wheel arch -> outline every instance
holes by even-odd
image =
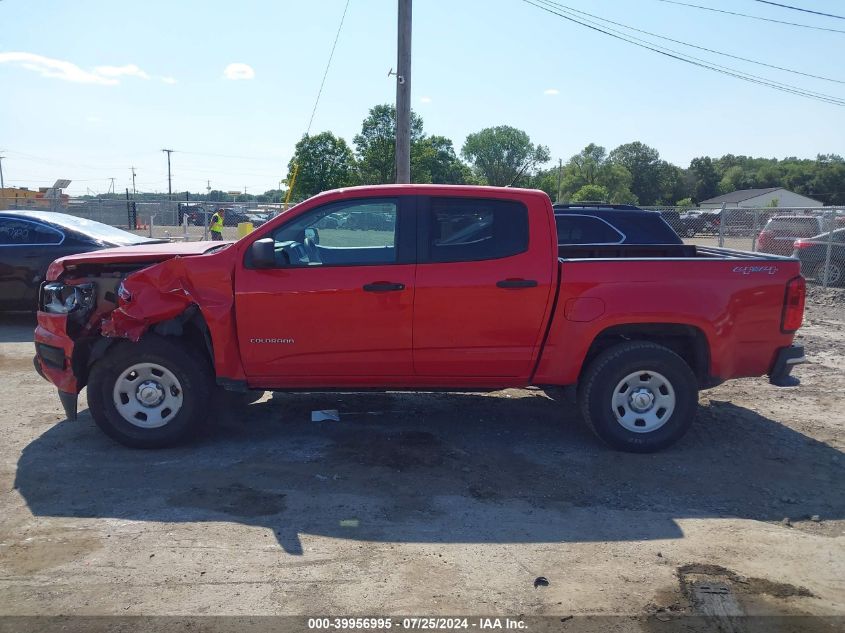
[[[145,336],[152,334],[164,337],[173,337],[182,339],[195,349],[200,351],[213,369],[214,350],[209,328],[201,311],[196,304],[191,304],[178,316],[151,325],[140,340],[143,341]],[[103,357],[114,345],[127,340],[121,337],[110,337],[100,336],[78,341],[74,348],[73,355],[71,360],[73,371],[81,388],[86,385],[92,366]]]
[[[705,333],[699,328],[690,324],[668,323],[640,323],[610,326],[598,333],[590,344],[580,370],[579,381],[594,359],[605,350],[619,343],[631,341],[645,341],[661,345],[669,349],[682,358],[693,371],[701,387],[712,386],[716,383],[710,374],[711,360],[710,347]]]

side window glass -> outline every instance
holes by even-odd
[[[56,230],[40,224],[32,224],[32,230],[29,234],[33,244],[42,244],[46,245],[53,244],[59,244],[63,239],[63,235]]]
[[[366,199],[333,204],[313,210],[279,228],[273,235],[277,266],[336,266],[390,264],[396,261],[396,238],[398,211],[397,199]]]
[[[559,245],[574,244],[618,244],[624,242],[624,235],[603,220],[588,216],[568,215],[559,215],[555,217]]]
[[[430,215],[429,258],[433,262],[475,261],[508,257],[525,251],[528,247],[528,217],[526,207],[519,202],[487,200],[432,198]]]
[[[62,242],[63,235],[55,229],[36,223],[10,218],[0,218],[0,245],[42,245],[58,244]]]

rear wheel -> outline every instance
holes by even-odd
[[[139,448],[158,448],[173,445],[189,437],[206,419],[213,386],[212,372],[206,359],[180,341],[150,336],[137,343],[121,342],[113,346],[104,358],[97,362],[92,369],[88,385],[89,407],[96,423],[110,437],[127,446]]]
[[[825,277],[827,277],[827,284],[830,286],[839,286],[845,283],[845,268],[842,263],[831,260],[827,266],[823,263],[819,264],[815,269],[814,276],[818,283],[825,283]]]
[[[668,447],[684,435],[694,419],[698,398],[698,385],[695,375],[683,359],[668,348],[649,342],[627,342],[612,347],[595,358],[586,370],[579,387],[579,402],[583,417],[598,437],[615,449],[633,452],[652,452]]]

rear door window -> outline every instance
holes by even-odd
[[[428,230],[427,249],[429,262],[440,262],[477,261],[504,258],[527,251],[529,231],[527,208],[521,203],[513,201],[454,198],[431,198],[428,216]]]

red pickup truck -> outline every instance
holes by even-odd
[[[528,386],[576,386],[582,415],[600,438],[617,449],[643,452],[661,449],[680,439],[693,420],[700,390],[730,378],[767,375],[774,384],[792,385],[791,368],[804,360],[802,348],[791,345],[803,318],[805,286],[797,261],[783,257],[685,245],[589,244],[558,246],[554,213],[549,198],[541,191],[467,186],[391,185],[332,190],[305,201],[235,243],[194,242],[115,248],[55,260],[41,292],[35,341],[37,370],[57,387],[68,418],[75,419],[78,393],[87,385],[89,410],[102,430],[119,442],[134,447],[162,447],[190,437],[207,418],[214,388],[237,390],[487,390]]]

